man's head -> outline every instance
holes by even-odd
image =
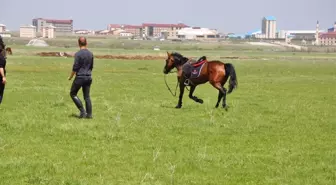
[[[78,42],[79,47],[86,47],[87,45],[87,41],[85,37],[79,37]]]

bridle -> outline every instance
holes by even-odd
[[[177,89],[179,85],[179,81],[177,81],[176,88],[175,87],[175,92],[173,93],[168,84],[166,78],[167,74],[171,73],[175,73],[175,70],[174,72],[172,71],[171,71],[166,74],[164,74],[164,79],[166,86],[171,94],[172,94],[172,96],[176,97],[176,95]],[[175,69],[176,65],[175,62],[174,62],[173,66]],[[190,90],[186,87],[186,88],[188,91]]]
[[[175,97],[176,95],[177,89],[179,85],[177,80],[177,82],[175,90],[175,93],[173,93],[168,84],[166,78],[167,74],[171,73],[175,73],[172,71],[171,71],[166,74],[164,74],[164,79],[166,86],[167,87],[169,91],[172,95],[173,96]],[[172,67],[175,68],[176,66],[175,67],[175,62],[174,62]],[[167,60],[166,61],[167,63]]]

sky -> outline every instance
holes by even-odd
[[[229,0],[166,0],[168,1],[153,0],[57,0],[51,1],[45,0],[1,0],[0,13],[0,24],[5,24],[9,30],[19,30],[20,25],[25,24],[32,24],[32,19],[37,17],[55,19],[74,19],[74,29],[92,29],[97,30],[106,29],[108,24],[131,24],[152,23],[167,23],[172,24],[181,22],[191,26],[197,26],[217,29],[222,32],[246,33],[261,28],[261,21],[264,16],[275,16],[277,20],[277,29],[284,30],[314,30],[316,26],[316,21],[319,20],[321,29],[326,29],[331,28],[336,20],[336,0]]]

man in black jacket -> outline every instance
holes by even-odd
[[[5,89],[5,85],[7,81],[6,80],[6,56],[5,45],[1,36],[0,37],[0,104],[2,103],[4,91]]]
[[[70,75],[69,79],[70,81],[75,74],[76,74],[76,76],[72,84],[71,90],[70,91],[70,95],[73,101],[77,107],[80,111],[79,119],[80,118],[92,118],[92,106],[90,96],[90,89],[92,81],[92,77],[91,76],[93,67],[93,63],[94,59],[92,52],[87,49],[87,41],[85,37],[80,37],[78,40],[78,44],[80,48],[80,50],[75,54],[74,59],[75,57],[74,62],[71,75]],[[82,104],[80,99],[78,98],[77,94],[80,88],[82,88],[86,107],[86,111],[84,108]]]

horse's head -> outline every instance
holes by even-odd
[[[163,72],[164,74],[168,74],[173,68],[178,67],[182,65],[188,61],[188,58],[185,57],[178,53],[171,53],[167,52],[167,56],[166,63],[164,67]]]

